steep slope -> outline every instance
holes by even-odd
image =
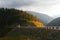
[[[48,24],[52,19],[53,21],[53,18],[48,16],[49,15],[47,15],[40,13],[29,11],[26,12],[35,16],[43,23],[44,23],[44,25]]]
[[[17,23],[21,25],[21,26],[25,26],[29,25],[34,24],[32,25],[39,26],[35,24],[35,22],[38,22],[39,25],[43,24],[43,23],[38,21],[40,20],[34,16],[30,14],[25,11],[14,9],[9,9],[5,8],[7,9],[3,8],[0,8],[0,27],[2,27],[2,28],[7,25],[9,26]],[[34,22],[33,23],[33,21],[34,21]],[[42,24],[40,24],[40,23],[41,23]],[[27,24],[28,25],[26,25],[26,24]]]
[[[24,25],[26,26],[25,24],[28,23],[35,25],[36,27],[43,27],[44,25],[41,21],[40,22],[39,19],[31,14],[30,14],[24,11],[22,11],[24,13],[20,15],[21,16],[22,15],[21,19],[20,19],[21,21],[20,21],[20,24],[22,24],[22,22],[23,22],[23,25],[22,26],[24,26]],[[26,21],[25,24],[24,24],[24,22],[23,22],[25,20]],[[22,21],[22,20],[24,20]]]
[[[54,20],[47,24],[47,26],[60,26],[60,17],[55,19]]]
[[[34,16],[30,14],[25,11],[14,9],[1,8],[0,9],[0,37],[5,35],[6,33],[10,31],[11,29],[8,31],[8,28],[12,27],[11,28],[16,28],[16,26],[14,26],[20,24],[21,27],[26,28],[26,27],[30,28],[31,26],[31,28],[36,27],[40,27],[45,25],[43,23],[39,21],[39,19]]]

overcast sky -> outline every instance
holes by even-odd
[[[59,17],[60,15],[60,0],[0,0],[0,7],[9,8],[15,8],[24,10],[29,11],[33,11],[41,13],[54,17]]]

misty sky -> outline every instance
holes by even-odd
[[[60,0],[0,0],[0,9],[1,7],[8,8],[15,8],[24,10],[29,11],[33,11],[41,13],[46,14],[53,17],[59,17],[60,15]]]

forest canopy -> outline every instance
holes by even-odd
[[[32,15],[27,13],[27,12],[21,10],[13,9],[15,8],[10,9],[6,8],[0,8],[0,27],[2,27],[2,28],[7,25],[11,25],[16,23],[20,23],[21,24],[23,22],[31,21],[36,20],[38,19],[36,17]]]

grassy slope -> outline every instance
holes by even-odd
[[[34,40],[60,40],[60,31],[58,30],[49,30],[38,28],[24,28],[22,29],[22,28],[16,30],[20,30],[21,31],[17,32],[16,36],[12,36],[11,38],[11,36],[7,37],[8,36],[0,38],[0,40],[29,40],[27,39]]]

